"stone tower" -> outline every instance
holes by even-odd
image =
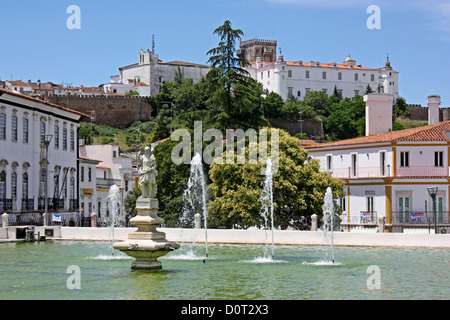
[[[277,44],[277,40],[254,39],[249,40],[240,41],[240,49],[237,50],[237,54],[240,58],[244,58],[251,63],[256,61],[259,57],[261,60],[261,62],[276,62],[277,58],[276,56]]]

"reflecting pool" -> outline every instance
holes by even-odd
[[[325,260],[327,248],[319,246],[275,246],[275,259],[263,259],[264,247],[256,245],[227,245],[209,244],[208,256],[205,260],[205,248],[201,245],[182,244],[181,248],[160,259],[164,269],[156,271],[134,271],[130,269],[132,259],[118,251],[112,255],[110,242],[90,242],[57,241],[34,243],[10,243],[0,244],[0,299],[42,300],[49,299],[138,299],[193,300],[216,299],[224,300],[257,299],[281,300],[306,299],[450,299],[450,252],[446,249],[412,248],[335,247],[335,264]],[[80,289],[69,289],[67,284],[74,275],[69,266],[79,266]],[[379,270],[379,288],[373,288],[373,279],[378,275],[367,270],[371,266],[377,266]]]

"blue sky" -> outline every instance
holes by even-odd
[[[124,0],[58,0],[24,1],[2,1],[0,15],[3,30],[0,40],[0,80],[36,80],[70,83],[74,86],[94,86],[109,82],[109,76],[117,74],[119,67],[138,62],[139,49],[152,49],[152,34],[155,34],[156,52],[163,61],[181,60],[190,62],[207,63],[206,52],[217,45],[219,39],[212,32],[226,20],[230,20],[233,27],[241,29],[245,34],[243,39],[260,38],[277,40],[286,60],[296,60],[328,62],[342,62],[349,54],[363,66],[374,68],[383,67],[388,53],[393,68],[399,72],[399,94],[410,103],[426,105],[426,96],[433,94],[441,94],[442,106],[450,106],[450,0],[417,1],[373,0],[241,0],[237,1],[211,0],[168,0],[164,1]],[[379,5],[381,12],[381,29],[369,30],[365,24],[370,15],[366,12],[369,5]],[[70,16],[66,11],[71,4],[81,8],[81,30],[69,30],[65,23]]]

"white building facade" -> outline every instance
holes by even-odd
[[[356,65],[356,61],[349,56],[346,60],[341,63],[321,63],[317,61],[305,62],[301,60],[292,62],[284,60],[283,56],[280,54],[276,62],[265,62],[258,58],[251,66],[246,69],[254,79],[258,81],[270,92],[278,93],[284,100],[294,97],[301,101],[308,91],[322,91],[329,95],[333,94],[335,86],[341,98],[351,98],[358,95],[364,95],[369,85],[373,92],[393,95],[395,101],[398,97],[398,72],[392,69],[388,59],[383,68],[368,68],[360,65]]]
[[[328,143],[313,145],[306,148],[311,157],[318,160],[322,171],[328,172],[331,176],[341,179],[345,182],[345,196],[339,200],[343,213],[342,221],[344,225],[376,225],[378,217],[385,217],[388,231],[401,232],[413,226],[424,229],[431,225],[433,233],[435,221],[438,228],[437,232],[449,232],[450,184],[450,137],[450,122],[446,121],[416,128],[368,135],[363,137]],[[435,200],[429,193],[428,188],[438,188]],[[383,100],[375,95],[367,95],[366,100]],[[389,105],[392,96],[384,102]]]
[[[77,213],[79,209],[79,190],[78,131],[80,121],[88,116],[72,110],[23,95],[0,89],[0,213],[44,213],[46,209],[48,214],[57,213]],[[47,148],[45,141],[49,141]]]
[[[95,212],[99,223],[106,225],[108,220],[111,216],[109,209],[110,200],[108,199],[112,185],[116,185],[119,189],[120,219],[125,222],[124,202],[128,194],[136,189],[136,181],[133,175],[132,158],[119,154],[119,146],[114,144],[107,145],[84,145],[80,146],[80,155],[84,161],[82,163],[80,167],[81,176],[80,183],[90,183],[90,185],[86,185],[86,192],[82,192],[81,206],[84,212],[90,214]]]
[[[110,76],[111,80],[110,83],[104,85],[104,89],[106,93],[119,94],[124,94],[132,90],[135,85],[142,82],[150,88],[144,93],[154,95],[159,93],[161,85],[165,82],[173,81],[177,72],[181,72],[182,78],[190,78],[197,82],[201,80],[210,71],[211,67],[207,65],[185,62],[181,61],[163,62],[159,59],[158,55],[148,50],[147,51],[141,50],[139,53],[139,62],[134,64],[119,68],[119,75]]]

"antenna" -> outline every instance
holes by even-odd
[[[152,52],[154,55],[155,51],[155,38],[153,33],[152,38]]]

